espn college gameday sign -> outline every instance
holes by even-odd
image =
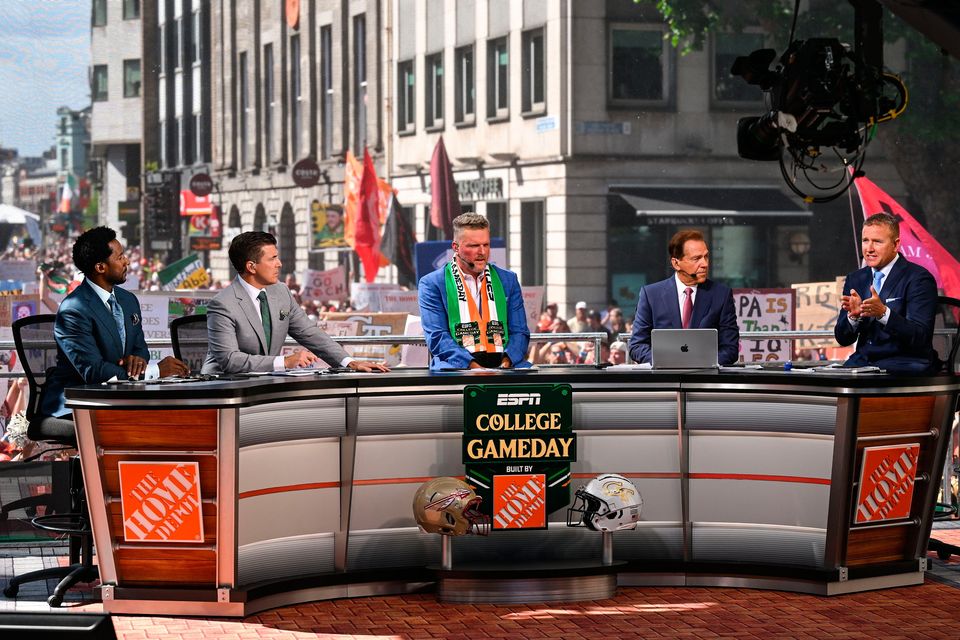
[[[569,502],[570,463],[576,460],[576,438],[572,426],[572,390],[568,384],[543,385],[468,385],[464,390],[463,460],[466,480],[482,498],[481,511],[490,516],[494,530],[546,529],[548,514],[566,507]]]
[[[120,483],[124,537],[125,542],[138,542],[165,543],[202,542],[204,538],[199,477],[199,466],[197,462],[154,462],[122,461],[118,463]]]
[[[908,518],[911,508],[920,450],[920,444],[906,444],[864,448],[854,523],[860,524]]]

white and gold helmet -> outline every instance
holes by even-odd
[[[482,500],[464,481],[451,477],[439,477],[428,481],[421,485],[414,496],[413,503],[414,516],[420,528],[427,533],[437,533],[443,535],[457,536],[473,533],[479,535],[488,535],[490,528],[490,517],[479,512],[479,506]]]
[[[568,508],[567,519],[568,526],[586,525],[591,530],[608,532],[620,530],[635,529],[642,509],[642,497],[634,485],[623,476],[616,474],[601,474],[576,491],[573,504]]]

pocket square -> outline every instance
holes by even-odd
[[[130,318],[132,324],[137,326],[140,322],[140,316],[137,314],[132,314]]]
[[[281,310],[279,314],[279,318],[281,321],[285,320],[290,313],[290,310]]]
[[[901,298],[899,297],[893,297],[886,299],[886,303],[894,302],[899,300]]]

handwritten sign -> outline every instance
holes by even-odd
[[[522,289],[522,295],[525,309],[528,328],[531,332],[536,332],[543,305],[544,291],[544,286],[529,286]]]
[[[842,278],[839,285],[834,281],[803,283],[793,284],[792,288],[796,291],[796,330],[833,330],[839,315],[840,307],[840,287],[842,287]],[[838,346],[832,337],[825,338],[798,340],[796,344],[796,349],[803,349]]]
[[[304,300],[314,300],[323,301],[338,300],[342,301],[348,299],[348,292],[344,267],[340,266],[324,271],[305,269],[303,275],[301,295]]]
[[[796,292],[792,289],[733,289],[733,296],[740,331],[782,331],[793,330],[795,323],[795,298]],[[790,340],[771,338],[756,339],[752,338],[741,338],[739,362],[786,361],[791,359],[791,345]]]
[[[419,315],[418,296],[417,291],[383,291],[379,293],[379,304],[381,312],[404,312],[413,315]]]

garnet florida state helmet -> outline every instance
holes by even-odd
[[[413,512],[418,525],[424,532],[455,536],[471,533],[488,536],[490,528],[490,517],[479,512],[479,506],[482,500],[464,481],[451,477],[438,477],[426,482],[419,487],[413,499]]]

